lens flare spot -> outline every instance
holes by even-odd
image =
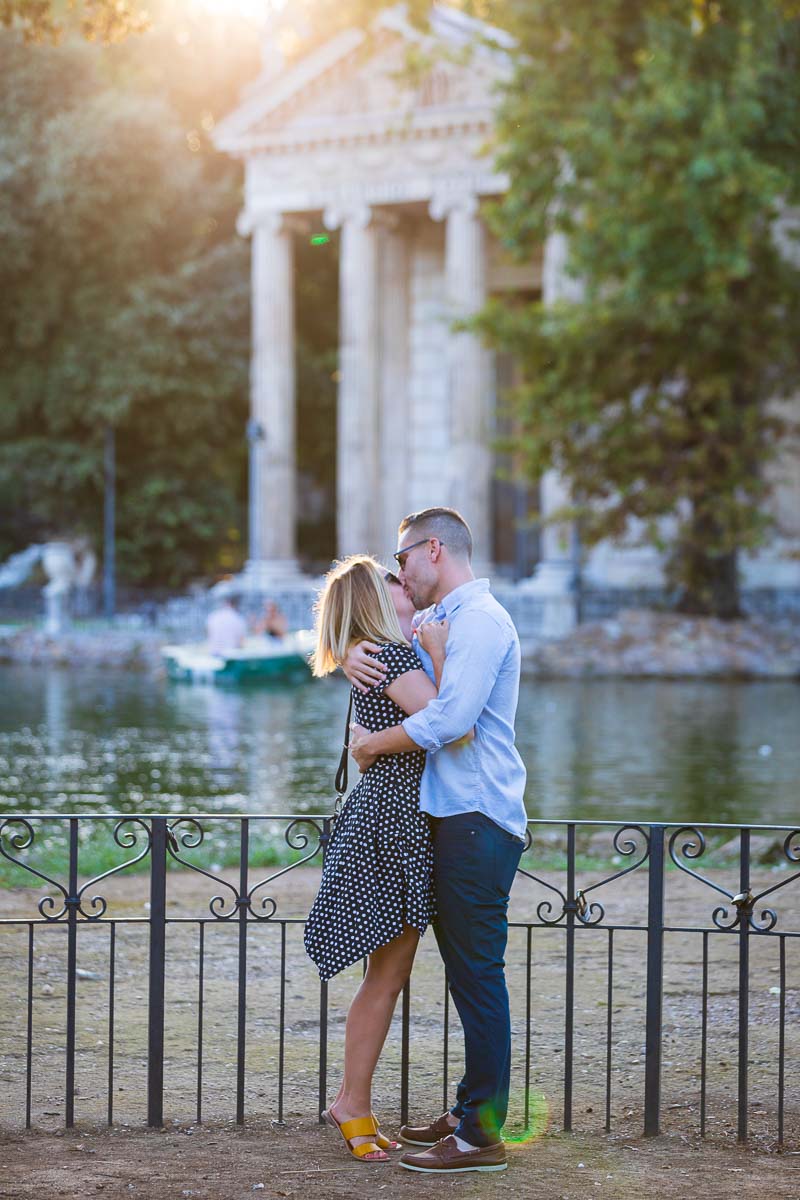
[[[509,1147],[522,1146],[535,1142],[547,1132],[550,1122],[550,1108],[547,1099],[543,1093],[530,1089],[527,1093],[522,1089],[511,1092],[509,1103],[509,1115],[503,1133],[504,1140]]]

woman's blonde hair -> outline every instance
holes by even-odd
[[[315,605],[316,647],[311,657],[312,672],[317,677],[329,674],[343,663],[349,650],[355,643],[364,640],[380,643],[408,644],[403,634],[385,579],[385,569],[369,555],[353,555],[336,563],[328,573]]]

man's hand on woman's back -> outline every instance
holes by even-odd
[[[350,649],[342,665],[343,672],[351,684],[361,692],[366,692],[376,684],[381,682],[386,673],[387,669],[383,663],[372,656],[380,652],[380,646],[372,642],[364,641],[358,643]]]

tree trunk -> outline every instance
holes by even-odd
[[[696,512],[687,535],[680,541],[675,552],[672,574],[682,589],[676,606],[678,612],[694,615],[710,616],[725,620],[740,619],[743,615],[740,605],[740,591],[738,569],[738,554],[736,550],[720,553],[713,550],[717,530],[714,518],[708,514]]]

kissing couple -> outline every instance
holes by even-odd
[[[346,1016],[344,1079],[324,1118],[339,1130],[350,1153],[364,1163],[387,1162],[400,1145],[382,1134],[372,1108],[372,1080],[398,997],[410,975],[419,939],[432,923],[452,998],[464,1030],[465,1070],[452,1107],[425,1126],[402,1125],[398,1136],[410,1146],[398,1161],[406,1169],[440,1175],[506,1170],[507,1158],[501,1131],[507,1114],[510,1068],[510,1015],[504,968],[509,893],[524,845],[526,822],[524,802],[525,769],[513,741],[519,686],[521,648],[509,615],[490,593],[488,580],[474,578],[470,527],[457,511],[441,507],[410,514],[399,524],[395,576],[367,555],[354,555],[336,564],[327,576],[316,607],[316,645],[311,666],[318,677],[342,667],[350,682],[355,720],[350,728],[350,749],[362,775],[334,823],[319,890],[306,924],[305,947],[324,981],[366,956],[369,966]]]

